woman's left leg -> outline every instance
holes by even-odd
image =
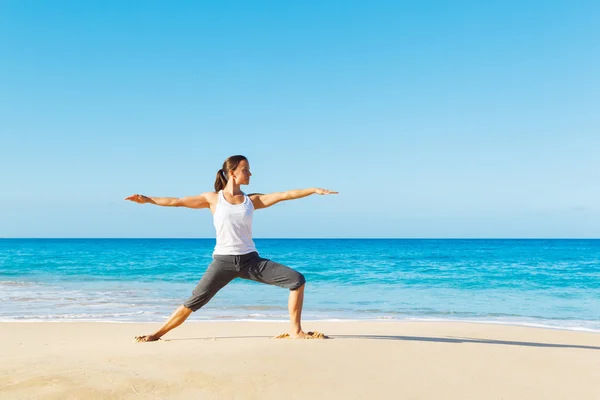
[[[292,336],[297,337],[306,335],[303,331],[301,325],[301,317],[303,305],[304,293],[305,284],[302,284],[299,288],[294,290],[290,290],[288,302],[288,309],[290,318],[291,328],[290,332]]]
[[[313,332],[303,332],[301,325],[301,319],[303,304],[305,284],[305,277],[297,271],[284,265],[262,258],[257,255],[251,262],[242,269],[242,278],[290,289],[288,304],[288,308],[291,326],[289,336],[296,338],[323,338],[324,335]]]

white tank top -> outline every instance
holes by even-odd
[[[244,201],[239,204],[230,204],[225,198],[222,190],[218,192],[218,200],[213,218],[213,222],[216,230],[216,245],[213,254],[222,255],[241,255],[257,251],[252,238],[252,226],[254,207],[252,202],[249,197],[244,194]]]

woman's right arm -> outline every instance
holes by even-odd
[[[198,209],[205,208],[209,208],[210,206],[216,199],[217,194],[213,192],[207,192],[196,196],[189,196],[180,198],[168,197],[153,197],[135,194],[125,198],[125,200],[136,202],[141,204],[148,203],[161,206],[174,207],[184,207]]]

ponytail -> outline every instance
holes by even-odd
[[[216,192],[218,192],[226,187],[228,179],[228,172],[236,169],[242,160],[248,161],[246,157],[242,155],[236,155],[232,156],[225,160],[221,169],[217,172],[214,187]]]
[[[223,169],[221,169],[217,172],[216,177],[216,179],[214,184],[215,192],[219,192],[220,190],[224,189],[227,183],[227,180],[224,173]]]

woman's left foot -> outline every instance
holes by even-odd
[[[320,332],[313,331],[305,332],[301,331],[300,333],[294,334],[284,333],[279,335],[274,338],[278,339],[329,339],[329,336],[326,335]]]

